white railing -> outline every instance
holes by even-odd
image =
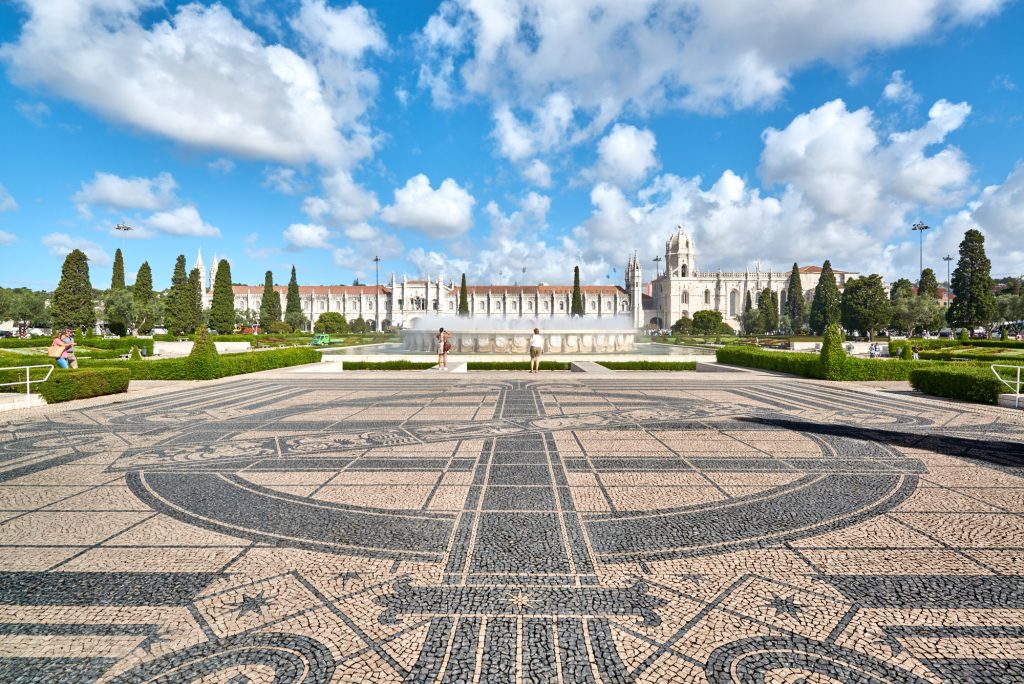
[[[1012,390],[1015,396],[1014,408],[1019,408],[1019,403],[1021,395],[1022,381],[1021,376],[1024,366],[1015,366],[1000,364],[992,364],[990,367],[994,374],[1001,382]],[[999,374],[998,368],[1004,368],[1016,371],[1016,380],[1009,379]]]
[[[25,370],[25,379],[12,382],[0,383],[0,386],[12,386],[25,384],[25,392],[26,404],[30,403],[30,395],[31,385],[41,383],[47,381],[54,370],[54,366],[49,364],[31,365],[25,366],[0,368],[0,372]],[[43,368],[47,369],[45,376],[40,379],[31,379],[31,370],[37,368]]]

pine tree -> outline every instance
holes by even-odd
[[[185,255],[178,255],[172,275],[171,286],[166,296],[165,313],[164,318],[166,327],[171,334],[179,335],[194,331],[190,326],[191,320],[191,310],[189,304],[188,288]]]
[[[301,301],[295,266],[293,264],[291,272],[291,276],[288,285],[286,299],[286,308],[284,317],[284,321],[290,325],[295,330],[301,330],[305,322],[305,318],[301,309]]]
[[[156,299],[153,289],[151,268],[147,262],[143,262],[138,270],[132,292],[136,314],[136,335],[140,332],[149,332],[154,326],[156,322]]]
[[[574,276],[571,305],[571,317],[584,316],[584,307],[581,293],[579,268],[577,264],[574,269]]]
[[[951,285],[955,298],[950,305],[947,317],[951,324],[972,329],[979,326],[988,324],[995,319],[997,311],[995,299],[992,291],[991,264],[984,251],[984,237],[981,232],[975,229],[969,229],[959,247],[959,258],[957,266],[952,275]]]
[[[459,294],[458,315],[462,317],[468,317],[470,313],[468,299],[468,291],[465,272],[461,277],[461,282]]]
[[[277,292],[274,288],[272,271],[268,270],[265,274],[265,279],[260,308],[260,326],[265,330],[271,323],[281,321],[281,309],[280,298]]]
[[[92,287],[89,276],[88,258],[82,250],[75,249],[67,255],[63,264],[61,279],[51,301],[50,310],[53,327],[58,329],[65,327],[86,330],[91,328],[96,322],[95,308]]]
[[[193,268],[189,275],[187,282],[189,324],[189,328],[194,330],[202,326],[203,318],[203,297],[201,281],[202,276],[199,268]]]
[[[806,312],[806,304],[804,298],[802,284],[799,271],[798,264],[794,262],[787,288],[788,296],[786,304],[786,312],[790,320],[790,323],[794,330],[798,330],[802,328]]]
[[[122,251],[119,247],[115,252],[113,263],[112,278],[110,290],[120,289],[126,289],[125,275],[123,257]]]
[[[918,290],[918,296],[928,296],[934,298],[938,298],[938,283],[934,271],[930,268],[925,268],[921,273]]]
[[[226,259],[222,259],[217,266],[210,315],[209,327],[221,334],[229,334],[233,332],[235,319],[234,302],[230,265]]]
[[[815,289],[814,298],[811,304],[809,322],[810,328],[817,334],[823,334],[828,326],[839,321],[840,307],[840,295],[829,259],[823,263],[821,275]]]

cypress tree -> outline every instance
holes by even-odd
[[[981,232],[975,229],[969,229],[959,247],[959,258],[957,266],[952,275],[951,285],[955,298],[950,305],[947,317],[951,324],[968,328],[986,325],[995,319],[997,311],[995,299],[992,291],[991,264],[984,251],[984,237]]]
[[[166,297],[165,314],[165,324],[171,334],[180,335],[193,330],[190,326],[191,319],[189,303],[185,255],[178,255],[172,275],[171,285]]]
[[[819,365],[821,377],[828,380],[843,380],[843,371],[847,361],[846,351],[843,347],[844,335],[837,323],[830,323],[824,332],[824,338],[819,356]]]
[[[579,268],[578,265],[574,267],[574,276],[571,305],[571,317],[584,316],[584,307],[581,293]]]
[[[62,266],[62,276],[51,300],[50,311],[53,327],[58,328],[69,327],[86,330],[92,327],[96,321],[92,287],[89,276],[88,257],[78,248],[68,254]]]
[[[779,316],[778,297],[770,288],[766,288],[759,294],[758,303],[759,314],[761,321],[761,326],[766,334],[777,330],[779,326]]]
[[[840,310],[840,296],[829,259],[822,265],[822,272],[815,290],[814,297],[810,309],[809,325],[816,334],[823,334],[826,328],[831,324],[838,323]]]
[[[743,312],[746,313],[750,312],[753,308],[752,300],[751,295],[749,289],[745,294],[745,300],[744,305]]]
[[[119,247],[115,252],[113,263],[112,278],[110,290],[122,289],[126,289],[123,255]]]
[[[265,274],[265,279],[260,308],[260,325],[265,330],[273,322],[277,322],[281,320],[281,310],[280,297],[274,288],[272,271],[267,270]]]
[[[297,281],[296,270],[293,264],[291,272],[291,276],[288,285],[286,299],[286,307],[284,319],[294,330],[301,330],[305,321],[301,308],[301,300]]]
[[[934,271],[930,268],[925,268],[921,273],[918,290],[918,296],[927,296],[934,298],[938,298],[938,283]]]
[[[804,319],[806,315],[806,305],[803,294],[802,284],[799,271],[798,264],[794,262],[787,288],[788,297],[786,304],[786,312],[789,316],[790,322],[795,331],[802,328]]]
[[[156,322],[156,308],[155,297],[153,289],[151,268],[147,262],[143,262],[138,270],[132,292],[136,313],[136,333],[150,331]]]
[[[189,323],[189,329],[196,329],[201,327],[203,319],[203,304],[201,280],[201,271],[197,268],[193,268],[189,275],[187,284]]]
[[[459,294],[458,315],[462,317],[468,317],[470,313],[468,299],[468,291],[465,272],[461,277],[461,282]]]
[[[221,334],[229,334],[233,332],[235,319],[234,302],[230,265],[226,259],[222,259],[217,266],[210,315],[210,327]]]

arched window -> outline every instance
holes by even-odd
[[[529,301],[528,303],[527,301],[527,310],[529,311],[533,311],[534,307],[534,303],[533,301]]]
[[[681,268],[681,276],[684,277],[688,277],[688,268],[686,264],[683,264]]]
[[[735,317],[739,308],[739,295],[738,291],[734,290],[730,292],[729,303],[729,315]]]
[[[478,305],[478,310],[482,312],[483,311],[485,311],[486,307],[486,306],[485,302],[481,301]]]
[[[455,306],[455,304],[453,301],[449,301],[448,303],[448,307],[449,311],[453,311]]]
[[[684,291],[681,296],[681,302],[684,306],[689,304],[689,295],[688,291]]]
[[[549,303],[548,301],[544,301],[543,304],[543,309],[544,311],[548,311],[549,309]]]
[[[561,300],[559,302],[559,309],[560,311],[564,311],[565,309],[565,302]]]
[[[710,306],[711,302],[711,295],[710,290],[705,290],[704,297],[704,303],[706,306]]]

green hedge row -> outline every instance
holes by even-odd
[[[127,392],[131,377],[128,369],[106,368],[102,369],[55,370],[47,382],[38,385],[39,394],[50,404],[67,401]]]
[[[730,364],[788,373],[810,378],[839,380],[844,381],[872,381],[905,380],[909,379],[911,372],[917,369],[934,367],[935,361],[912,361],[852,358],[848,357],[835,365],[835,370],[830,377],[821,363],[819,355],[811,353],[777,352],[754,349],[747,347],[726,347],[716,352],[718,363]]]
[[[635,371],[696,371],[697,361],[692,361],[680,362],[676,361],[670,362],[646,361],[596,361],[597,364],[612,370]]]
[[[941,360],[948,361],[952,359],[965,359],[975,361],[986,361],[990,363],[1011,363],[1024,364],[1024,357],[1011,350],[1005,350],[1011,352],[1008,354],[1001,354],[997,352],[965,351],[954,350],[931,351],[925,350],[919,353],[920,359]]]
[[[1024,349],[1024,341],[1009,340],[1005,341],[994,339],[972,339],[965,343],[955,339],[915,339],[908,340],[895,340],[889,342],[890,355],[895,356],[906,346],[917,346],[923,350],[947,350],[954,353],[956,348],[965,347],[976,347],[1000,349]]]
[[[285,367],[320,362],[321,353],[317,350],[309,348],[290,348],[284,349],[243,353],[220,356],[217,363],[211,363],[206,359],[198,360],[193,357],[170,359],[134,361],[98,360],[85,359],[80,362],[81,366],[89,368],[126,368],[134,380],[205,380]]]
[[[119,354],[127,354],[132,347],[145,348],[147,354],[151,354],[153,350],[153,339],[140,339],[129,337],[114,339],[104,339],[100,337],[89,337],[76,335],[76,345],[115,352]],[[44,348],[49,347],[52,341],[50,336],[26,339],[14,338],[0,338],[0,349],[7,349],[40,347]]]
[[[910,375],[911,386],[925,394],[987,404],[996,404],[1000,393],[1009,390],[994,375],[991,370],[968,366],[945,366],[936,368],[915,369]]]

